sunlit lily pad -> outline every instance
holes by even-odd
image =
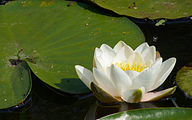
[[[97,120],[100,120],[119,119],[124,120],[166,120],[164,119],[169,120],[190,120],[191,118],[192,109],[190,108],[152,108],[148,109],[142,109],[127,111],[117,113],[103,117]]]
[[[173,0],[133,0],[135,1],[129,0],[88,0],[86,1],[91,1],[96,4],[102,7],[113,11],[121,15],[132,16],[130,17],[141,18],[146,18],[153,19],[162,18],[173,19],[191,16],[192,15],[192,11],[191,7],[192,1],[188,0],[187,1]]]
[[[24,100],[31,88],[31,80],[29,72],[29,66],[35,75],[49,85],[57,89],[74,94],[86,93],[91,91],[77,78],[74,67],[77,64],[82,64],[89,68],[92,68],[92,64],[93,52],[95,48],[105,42],[110,45],[115,45],[119,40],[123,40],[134,48],[144,41],[144,37],[142,32],[135,24],[125,17],[121,17],[111,12],[103,12],[103,9],[83,3],[75,3],[71,5],[69,1],[60,0],[56,1],[52,0],[20,0],[9,2],[4,6],[0,6],[0,34],[1,38],[0,40],[1,44],[0,49],[1,53],[0,72],[1,79],[0,86],[0,96],[4,96],[0,100],[0,108],[9,107],[18,103]],[[26,73],[21,76],[19,71],[14,69],[14,66],[11,66],[10,59],[17,60],[19,51],[21,51],[19,54],[21,61],[26,61],[23,69]],[[11,85],[13,75],[19,78],[26,76],[25,85],[16,85],[18,84]],[[9,100],[13,103],[6,104]],[[17,64],[15,68],[19,67]],[[15,99],[15,95],[18,99]]]

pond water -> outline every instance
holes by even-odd
[[[192,107],[186,104],[186,102],[178,97],[178,91],[173,95],[169,98],[164,99],[156,102],[150,102],[135,104],[128,104],[124,103],[120,104],[117,104],[113,106],[102,106],[92,94],[92,93],[81,95],[72,95],[58,91],[45,84],[34,75],[32,75],[33,79],[33,87],[30,95],[25,104],[27,105],[15,110],[11,109],[4,110],[0,111],[0,119],[3,120],[79,120],[97,118],[101,117],[108,114],[129,109],[133,109],[155,107]],[[176,65],[171,75],[168,77],[166,81],[159,89],[166,88],[174,85],[174,81],[176,73],[181,67],[188,63],[192,61],[192,53],[191,55],[192,47],[192,22],[190,18],[175,20],[168,20],[164,26],[155,26],[156,21],[145,20],[141,20],[130,18],[132,20],[140,27],[144,34],[147,42],[151,45],[155,45],[157,49],[165,60],[171,57],[176,57],[177,61]]]

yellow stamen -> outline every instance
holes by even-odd
[[[119,63],[118,63],[114,64],[119,67],[120,69],[121,67]]]
[[[144,64],[143,66],[141,62],[138,66],[137,63],[138,62],[134,62],[132,66],[131,66],[129,61],[126,65],[123,61],[122,63],[118,64],[120,63],[116,63],[114,64],[123,70],[123,71],[130,70],[137,71],[138,72],[142,72],[140,71],[144,70],[145,66]]]

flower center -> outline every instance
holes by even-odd
[[[114,64],[123,70],[123,71],[130,70],[136,71],[140,73],[145,67],[145,65],[141,65],[143,64],[141,62],[138,66],[136,61],[135,63],[134,61],[134,63],[132,66],[129,61],[126,65],[125,62],[121,62],[123,63],[116,63]]]

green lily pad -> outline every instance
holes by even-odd
[[[176,82],[180,89],[184,92],[186,96],[190,97],[190,95],[192,99],[192,86],[191,88],[192,84],[192,66],[185,66],[179,70],[176,76]]]
[[[132,16],[130,17],[141,18],[146,18],[153,19],[162,18],[173,19],[191,16],[192,14],[192,8],[191,10],[192,1],[188,0],[187,1],[173,0],[133,0],[135,1],[127,0],[88,0],[86,1],[91,1],[98,5],[102,7],[113,11],[121,15]]]
[[[6,81],[6,83],[0,82],[0,87],[5,86],[5,88],[0,88],[9,91],[12,75],[18,71],[12,72],[13,65],[10,67],[9,59],[18,59],[18,51],[23,50],[19,54],[21,60],[26,61],[29,66],[36,76],[49,85],[57,89],[74,94],[86,93],[90,91],[79,79],[76,74],[74,66],[78,64],[82,65],[89,69],[92,69],[92,60],[95,47],[97,47],[104,43],[114,46],[118,41],[122,40],[134,48],[135,48],[144,41],[144,36],[138,26],[125,17],[121,17],[111,12],[105,12],[101,8],[82,3],[76,2],[72,4],[68,1],[61,0],[57,1],[51,0],[20,0],[9,2],[4,6],[0,6],[0,32],[1,40],[0,38],[1,46],[0,45],[1,56],[0,69],[1,81]],[[13,91],[18,91],[19,87],[15,88],[17,89],[6,93],[8,96],[13,97]],[[3,97],[0,102],[6,100],[10,99]],[[29,79],[31,74],[26,74]],[[24,91],[23,94],[28,95]],[[28,83],[31,83],[30,78]],[[21,96],[18,92],[19,96]]]
[[[0,109],[11,107],[20,104],[22,104],[22,100],[23,101],[26,99],[30,92],[31,91],[32,83],[30,75],[30,70],[26,62],[24,61],[23,61],[17,65],[15,66],[11,65],[4,59],[4,62],[0,62],[1,69],[0,70],[1,79],[0,84]],[[7,56],[2,56],[0,57],[1,59],[5,58]]]
[[[190,120],[191,118],[192,109],[190,108],[152,108],[148,109],[143,109],[133,110],[122,112],[117,113],[103,117],[97,120],[109,120],[113,119],[130,120],[161,120],[185,120]]]

